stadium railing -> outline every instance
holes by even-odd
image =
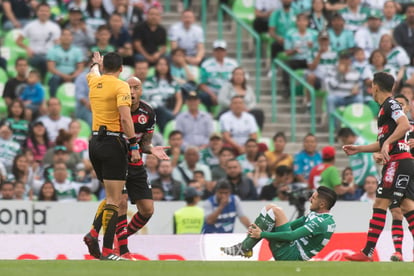
[[[291,141],[296,142],[296,90],[297,83],[301,84],[303,87],[309,91],[310,99],[311,103],[310,110],[310,125],[311,123],[310,132],[312,133],[316,133],[316,122],[315,111],[316,95],[314,87],[307,83],[306,80],[301,77],[297,74],[288,66],[282,61],[278,59],[274,59],[271,66],[272,74],[271,84],[272,118],[272,122],[277,122],[277,99],[278,89],[277,80],[278,70],[285,71],[288,75],[290,79],[290,88],[291,112]]]
[[[245,39],[242,35],[242,30],[244,30],[252,36],[255,41],[255,56],[256,60],[255,69],[255,86],[256,98],[258,102],[260,101],[261,87],[261,51],[261,41],[260,37],[256,31],[249,25],[241,19],[235,16],[232,10],[225,4],[220,4],[218,11],[218,38],[221,39],[223,38],[223,17],[224,13],[230,16],[236,24],[236,34],[237,48],[236,53],[238,63],[241,64],[242,58],[242,40]]]
[[[209,0],[201,0],[201,19],[202,27],[204,31],[204,39],[206,39],[207,21],[207,11],[208,13],[207,5],[207,1]],[[165,0],[164,5],[165,10],[166,12],[170,12],[171,10],[171,0]],[[189,0],[183,0],[183,5],[184,9],[187,9],[189,6]]]

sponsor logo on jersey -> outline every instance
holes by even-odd
[[[146,115],[142,114],[140,115],[139,115],[137,120],[138,122],[138,123],[142,124],[146,124],[148,121],[148,117]]]

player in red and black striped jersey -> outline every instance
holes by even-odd
[[[394,79],[390,74],[383,72],[379,72],[374,75],[372,86],[372,94],[376,102],[381,105],[378,117],[378,137],[377,142],[367,145],[346,145],[342,148],[348,156],[360,152],[381,152],[385,163],[383,169],[381,182],[378,187],[376,195],[376,199],[373,206],[373,214],[369,224],[368,236],[366,244],[362,251],[346,257],[350,261],[372,261],[372,256],[379,237],[385,225],[386,217],[386,211],[392,202],[400,205],[408,222],[410,232],[414,237],[414,160],[410,152],[410,148],[408,142],[411,127],[407,117],[403,111],[399,103],[392,98],[392,91],[394,84]]]
[[[150,219],[154,211],[151,187],[148,181],[148,177],[142,159],[135,163],[129,162],[127,179],[125,185],[128,196],[123,198],[123,202],[120,203],[118,222],[116,229],[116,235],[120,252],[119,255],[124,258],[132,260],[134,259],[129,252],[127,244],[127,238],[141,229]],[[141,82],[137,77],[132,77],[127,80],[130,88],[132,104],[131,107],[131,113],[140,154],[145,153],[154,155],[158,158],[168,160],[169,156],[164,151],[170,147],[164,147],[160,146],[154,147],[151,142],[156,120],[155,113],[150,105],[141,100],[142,90]],[[138,212],[134,215],[129,223],[127,223],[127,198],[129,197],[131,203],[137,206]],[[100,256],[99,246],[96,239],[91,243],[87,243],[90,254],[97,258]],[[94,221],[91,232],[86,235],[85,238],[91,233],[95,236],[99,233],[101,226],[100,221]],[[100,207],[105,205],[105,199],[100,205]]]

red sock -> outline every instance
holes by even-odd
[[[385,225],[386,215],[386,210],[375,208],[373,209],[373,214],[369,224],[369,228],[367,237],[367,241],[365,247],[362,251],[365,255],[370,256],[372,256],[373,253],[378,240],[381,233]]]
[[[404,235],[403,231],[402,220],[393,220],[392,225],[392,237],[394,245],[396,252],[402,253],[402,247],[403,235]]]
[[[127,236],[129,236],[135,233],[145,226],[148,221],[149,221],[150,217],[149,218],[143,217],[138,211],[133,217],[129,223],[127,227]]]

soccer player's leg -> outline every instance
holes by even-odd
[[[263,207],[258,217],[256,218],[255,223],[262,231],[269,232],[273,230],[277,226],[285,224],[289,221],[281,208],[273,204],[270,204],[265,207]],[[242,242],[237,244],[230,247],[222,247],[221,249],[225,254],[235,256],[241,256],[250,258],[253,253],[252,248],[261,240],[253,238],[248,235]]]
[[[101,255],[99,244],[98,240],[99,232],[102,226],[102,219],[104,208],[106,204],[106,199],[102,200],[98,207],[92,226],[91,230],[84,236],[84,243],[87,245],[89,253],[92,256],[99,259]]]
[[[404,217],[400,207],[399,208],[399,204],[394,204],[394,201],[390,206],[389,208],[391,212],[393,218],[392,225],[392,237],[395,250],[395,251],[391,256],[391,261],[403,261],[402,250],[402,244],[404,232],[403,231],[402,221]]]
[[[409,230],[413,237],[414,237],[414,173],[409,173],[408,176],[408,184],[406,190],[405,197],[402,201],[400,205],[402,210],[404,210],[404,217],[406,218],[408,225]],[[414,165],[414,160],[410,159],[412,160],[407,161],[408,165],[411,169]]]

